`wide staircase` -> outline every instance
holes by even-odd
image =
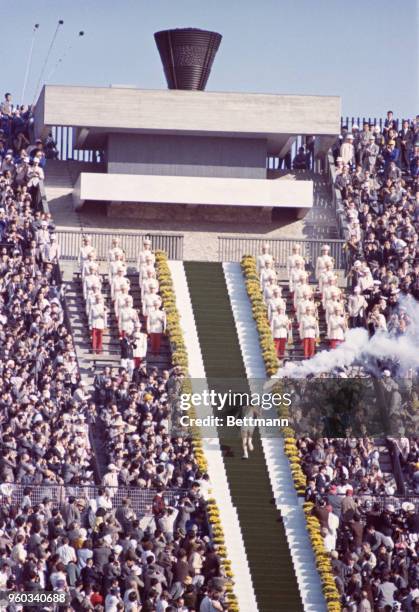
[[[299,325],[295,315],[294,307],[288,286],[288,283],[280,283],[282,290],[282,296],[286,302],[286,313],[292,321],[293,344],[286,347],[285,360],[300,361],[304,359],[302,342],[299,333]],[[325,313],[321,303],[318,306],[320,341],[316,348],[316,351],[327,350],[329,346],[327,339],[327,325],[325,317]],[[311,287],[314,295],[316,285],[312,283]],[[316,302],[320,301],[316,298]]]
[[[107,275],[103,274],[102,292],[105,298],[105,303],[108,310],[108,327],[103,336],[103,351],[101,355],[92,354],[90,334],[83,295],[81,278],[79,274],[75,273],[71,282],[66,285],[66,297],[70,320],[78,350],[78,359],[89,364],[91,370],[108,365],[112,367],[119,367],[120,361],[120,345],[118,328],[110,293],[110,287]],[[170,349],[167,337],[163,336],[160,355],[147,354],[147,364],[162,369],[171,367]],[[130,281],[130,294],[133,298],[135,308],[141,313],[141,294],[137,273],[129,273],[128,277]]]
[[[248,460],[243,460],[239,429],[222,427],[218,432],[223,451],[224,461],[233,502],[237,509],[257,600],[259,612],[296,612],[303,609],[288,545],[282,521],[272,501],[273,496],[258,431],[254,436],[255,448]],[[229,391],[250,393],[249,389],[222,267],[220,263],[208,263],[190,262],[184,264],[209,388],[221,393]],[[230,405],[227,409],[230,413],[238,412],[239,407]]]
[[[118,327],[111,299],[110,290],[107,274],[102,275],[103,282],[102,289],[108,311],[108,328],[103,335],[103,351],[101,355],[92,354],[90,333],[83,294],[81,278],[80,273],[74,273],[70,281],[65,283],[65,291],[68,314],[75,344],[77,357],[82,377],[90,391],[93,387],[94,376],[106,366],[118,368],[120,364],[120,344]],[[104,474],[107,464],[106,452],[103,443],[105,437],[101,420],[97,419],[95,424],[91,429],[91,442],[94,448],[97,461],[97,470],[100,479]],[[169,343],[167,337],[163,336],[159,355],[151,354],[148,346],[147,359],[147,366],[156,367],[160,370],[171,368],[171,355]],[[133,298],[135,308],[141,313],[141,292],[138,281],[138,274],[134,273],[128,274],[130,281],[130,293]]]

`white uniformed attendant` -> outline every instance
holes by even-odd
[[[116,261],[117,257],[121,257],[124,262],[126,259],[124,250],[122,249],[120,245],[120,241],[116,238],[115,237],[112,241],[112,245],[108,252],[108,263],[109,267],[112,262]]]
[[[278,307],[283,307],[286,311],[286,303],[282,295],[282,291],[281,287],[276,285],[273,289],[271,298],[267,301],[268,313],[269,320],[271,320],[272,315],[276,311]]]
[[[113,278],[117,273],[120,268],[126,276],[127,272],[127,266],[123,255],[119,254],[117,254],[114,260],[109,263],[109,269],[108,267],[109,272],[110,282],[111,282]]]
[[[322,304],[324,309],[326,310],[327,302],[331,300],[335,296],[341,296],[341,292],[340,288],[336,285],[336,279],[332,277],[327,283],[327,280],[323,286],[322,299]]]
[[[129,300],[131,306],[133,306],[133,299],[129,292],[129,288],[127,284],[121,286],[120,290],[117,295],[114,304],[115,314],[117,319],[119,319],[120,310],[124,307],[127,299]]]
[[[147,334],[141,331],[141,323],[139,322],[135,325],[135,330],[133,336],[134,347],[133,349],[134,363],[135,367],[139,367],[145,358],[146,358],[148,338]]]
[[[159,283],[156,277],[156,272],[154,268],[148,267],[145,276],[143,279],[141,286],[141,292],[142,296],[146,295],[146,294],[151,292],[152,289],[155,289],[157,293],[159,289]]]
[[[96,257],[94,252],[93,251],[88,254],[88,255],[86,259],[81,263],[81,275],[82,281],[84,280],[85,276],[89,273],[92,268],[92,267],[97,270],[98,269],[98,265],[96,261]]]
[[[293,300],[294,306],[294,310],[297,310],[298,306],[298,302],[303,298],[304,293],[311,292],[311,289],[307,282],[307,274],[305,273],[300,276],[298,282],[294,286],[294,296]]]
[[[96,249],[92,246],[90,237],[88,236],[83,238],[82,246],[80,250],[78,260],[80,272],[83,270],[83,265],[84,261],[88,259],[89,253],[93,253],[95,260],[96,258]]]
[[[326,280],[332,278],[337,278],[332,266],[331,262],[327,262],[325,267],[322,272],[321,271],[318,281],[320,294],[323,290],[323,286]]]
[[[98,354],[102,353],[103,332],[107,325],[107,312],[102,299],[99,295],[96,295],[95,303],[93,303],[90,309],[89,320],[89,325],[92,331],[92,351]]]
[[[111,296],[114,301],[116,300],[118,294],[121,290],[124,285],[130,287],[130,283],[129,279],[125,276],[122,268],[118,268],[116,275],[112,278],[111,285]]]
[[[329,254],[330,249],[329,245],[323,245],[321,249],[321,255],[317,257],[315,274],[318,281],[321,274],[325,269],[327,263],[330,263],[333,270],[334,263],[334,259]]]
[[[121,336],[126,335],[131,336],[134,331],[135,327],[139,321],[138,314],[136,310],[132,306],[131,300],[127,297],[124,304],[120,309],[118,322]]]
[[[315,355],[315,346],[316,340],[319,336],[319,328],[317,319],[313,313],[311,308],[307,306],[305,313],[301,317],[299,325],[299,333],[303,346],[304,358],[309,359]]]
[[[338,295],[332,294],[331,299],[327,301],[325,311],[325,315],[326,323],[328,324],[330,316],[334,314],[336,309],[338,309],[340,313],[344,313],[344,306]]]
[[[302,317],[306,312],[308,307],[316,316],[316,307],[313,298],[311,290],[306,290],[303,294],[302,298],[298,301],[296,312],[297,321],[300,322]]]
[[[291,331],[291,321],[285,312],[285,308],[279,305],[274,313],[273,313],[270,324],[273,338],[278,359],[284,359],[286,343]]]
[[[152,243],[150,239],[145,239],[143,242],[143,246],[142,250],[138,253],[137,264],[137,270],[140,274],[140,269],[143,264],[152,265],[155,266],[155,255],[152,250]],[[149,263],[147,264],[147,259]]]
[[[147,318],[147,330],[150,335],[151,347],[151,353],[158,354],[160,350],[161,339],[162,335],[166,330],[166,315],[165,311],[159,308],[159,301],[156,297],[154,304],[154,307],[149,310]]]
[[[294,267],[291,270],[289,278],[289,289],[291,293],[293,293],[295,289],[295,284],[299,281],[300,277],[302,274],[306,274],[302,263],[298,260],[297,260]]]
[[[301,248],[299,244],[294,244],[292,248],[292,254],[288,257],[287,262],[287,275],[289,279],[292,271],[297,265],[297,261],[299,264],[299,268],[304,270],[305,265],[305,261],[301,254]]]
[[[275,269],[274,271],[273,264],[268,261],[265,263],[265,267],[261,269],[260,275],[260,279],[261,289],[264,290],[266,283],[267,285],[268,280],[272,280],[276,283],[277,279],[277,275]]]
[[[328,333],[328,337],[331,349],[335,348],[341,343],[345,340],[347,325],[346,317],[342,313],[339,307],[336,306],[333,313],[329,316],[328,327],[327,326]]]
[[[96,270],[91,270],[90,274],[86,275],[83,282],[83,295],[85,300],[87,300],[88,295],[90,291],[93,291],[94,287],[98,288],[101,292],[102,283],[101,279]]]
[[[362,327],[364,323],[365,314],[368,304],[366,299],[361,293],[361,288],[357,285],[354,289],[354,294],[349,296],[348,301],[348,307],[349,323],[351,328]]]
[[[149,313],[154,307],[157,301],[159,308],[162,302],[161,298],[157,293],[156,287],[151,287],[150,292],[144,294],[142,300],[142,313],[144,317],[148,317]]]
[[[279,287],[274,279],[268,279],[265,284],[263,291],[263,297],[265,302],[267,303],[272,296],[275,288]]]
[[[98,286],[95,286],[88,292],[85,303],[86,309],[86,314],[89,321],[90,319],[90,314],[91,308],[96,301],[96,297],[103,301],[104,299],[102,294]]]
[[[147,275],[147,269],[151,269],[155,271],[155,264],[153,260],[153,254],[150,253],[145,256],[145,261],[139,265],[139,283],[141,287],[141,285],[143,280]]]
[[[266,263],[269,262],[273,268],[274,264],[274,259],[272,255],[269,251],[270,251],[270,248],[268,243],[264,243],[262,247],[262,254],[258,255],[256,262],[257,273],[260,274],[262,269],[266,268]]]

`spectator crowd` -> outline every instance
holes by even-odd
[[[48,159],[57,155],[52,139],[32,141],[32,109],[15,107],[8,92],[0,106],[0,577],[0,588],[36,592],[42,590],[65,591],[69,602],[59,610],[94,610],[108,612],[209,612],[226,610],[226,577],[210,533],[206,510],[211,488],[206,474],[200,472],[189,436],[176,437],[170,434],[170,403],[183,376],[178,368],[164,372],[146,365],[147,342],[124,360],[116,373],[108,367],[96,374],[92,393],[86,388],[80,376],[73,339],[68,327],[58,265],[60,250],[50,214],[39,207],[39,193]],[[124,269],[124,255],[118,244],[113,244],[109,258],[109,272],[121,340],[133,344],[141,331],[140,317],[134,316]],[[152,294],[143,305],[142,320],[151,338],[151,349],[158,353],[165,323],[154,270],[154,254],[146,243],[138,259],[142,295]],[[96,275],[94,251],[86,243],[82,259],[82,273],[94,351],[100,353],[106,320],[99,283],[91,278]],[[96,422],[102,427],[106,468],[101,485],[91,488],[99,467],[91,446],[89,432]],[[122,489],[149,492],[151,503],[137,505],[118,493]]]

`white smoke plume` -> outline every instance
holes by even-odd
[[[362,328],[352,329],[348,331],[345,342],[333,350],[319,352],[312,359],[297,363],[289,362],[275,374],[273,378],[304,378],[310,375],[318,375],[329,372],[337,368],[343,368],[356,364],[362,364],[372,373],[380,374],[375,365],[377,359],[382,360],[393,360],[399,363],[399,374],[402,375],[410,369],[419,369],[419,303],[412,296],[400,298],[399,305],[405,310],[410,322],[406,333],[397,337],[385,332],[379,332],[370,338],[366,329]]]

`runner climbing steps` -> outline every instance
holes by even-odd
[[[219,428],[220,443],[224,449],[224,461],[233,502],[237,509],[257,601],[259,612],[297,612],[303,610],[290,553],[283,526],[278,520],[278,514],[272,502],[272,492],[258,433],[254,437],[254,449],[248,461],[241,460],[242,452],[239,430]],[[221,263],[188,262],[184,264],[209,388],[219,392],[237,391],[250,393],[249,389]]]

